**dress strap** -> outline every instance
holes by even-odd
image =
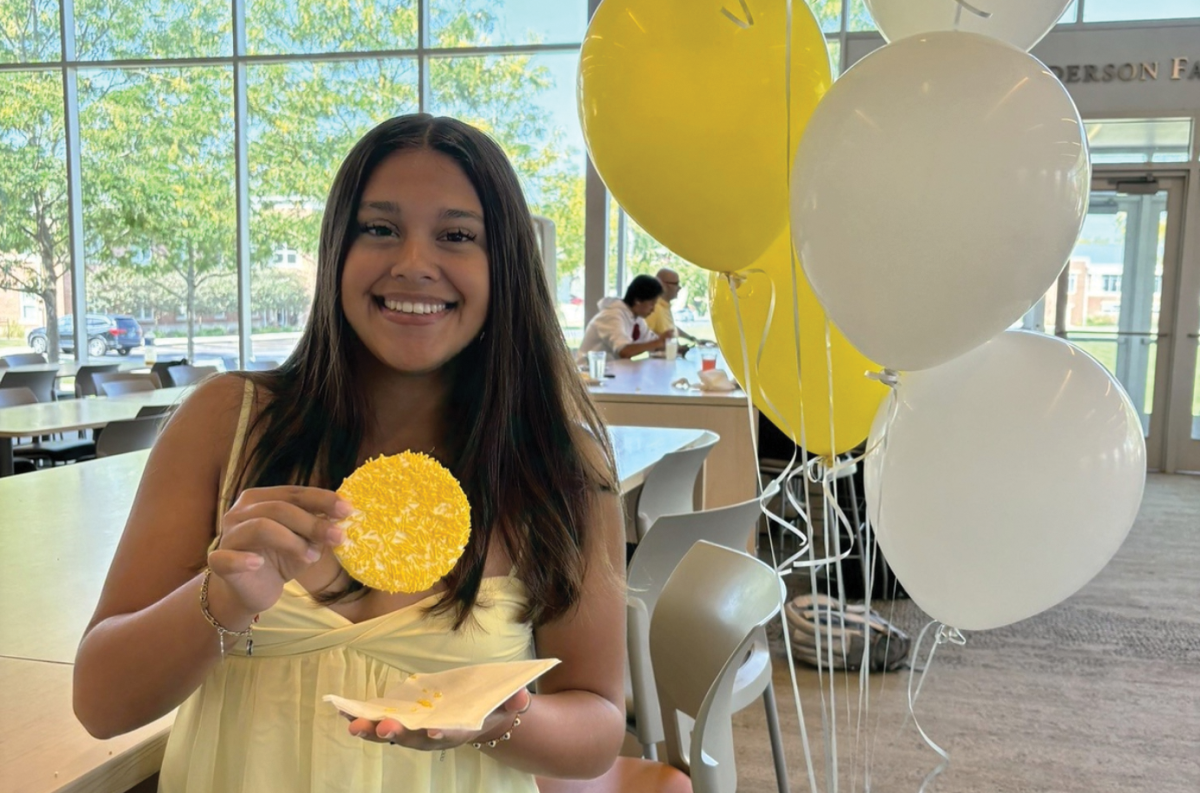
[[[231,448],[225,476],[219,496],[219,514],[223,514],[228,507],[230,492],[232,486],[237,465],[240,461],[255,393],[255,386],[248,378],[245,382],[244,394],[237,427]]]

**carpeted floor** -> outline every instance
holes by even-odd
[[[966,645],[940,647],[917,705],[917,716],[928,735],[950,753],[950,766],[927,789],[960,793],[1111,792],[1200,793],[1200,477],[1151,475],[1137,523],[1116,559],[1078,595],[1035,618],[998,630],[970,634]],[[859,675],[835,674],[839,792],[863,790],[869,748],[870,791],[915,793],[940,759],[921,739],[907,713],[907,671],[871,675],[868,718],[857,728]],[[767,793],[776,787],[762,708],[750,708],[734,717],[740,793]],[[779,657],[775,678],[793,792],[811,790],[786,661]],[[822,690],[829,702],[828,675],[823,690],[814,669],[797,667],[798,687],[814,759],[816,790],[827,791],[821,711]],[[873,604],[915,639],[925,617],[908,600]]]

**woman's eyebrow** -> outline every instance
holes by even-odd
[[[468,210],[463,209],[449,208],[442,212],[442,219],[472,219],[481,223],[485,222],[481,214]]]
[[[403,215],[400,205],[391,201],[381,200],[379,201],[363,201],[360,206],[360,210],[367,209],[375,210],[394,215]],[[449,208],[441,212],[442,219],[472,219],[481,223],[485,221],[481,214],[467,209]]]
[[[372,209],[396,215],[401,215],[401,209],[399,205],[390,201],[363,201],[360,205],[360,209]]]

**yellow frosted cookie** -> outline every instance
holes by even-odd
[[[470,536],[470,507],[464,491],[452,474],[436,460],[422,453],[405,452],[369,460],[343,481],[337,493],[352,504],[355,512],[340,524],[345,533],[345,540],[334,549],[347,573],[366,585],[389,593],[413,593],[427,590],[454,568]]]

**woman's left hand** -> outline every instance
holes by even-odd
[[[498,738],[512,727],[516,715],[528,708],[532,696],[527,689],[523,688],[486,717],[481,730],[407,730],[397,720],[387,719],[377,722],[361,718],[352,719],[349,726],[350,734],[361,739],[377,743],[393,744],[424,751],[447,750],[471,743],[491,741]]]

